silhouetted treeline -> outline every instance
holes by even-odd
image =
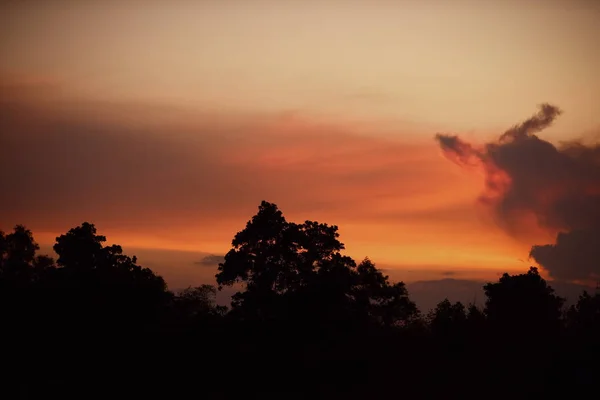
[[[484,308],[442,300],[435,309],[422,314],[412,301],[403,282],[392,283],[368,258],[358,263],[343,254],[337,227],[308,220],[300,224],[287,221],[275,205],[263,201],[258,212],[236,236],[216,276],[216,285],[203,285],[172,293],[159,275],[137,264],[137,258],[124,255],[119,245],[107,246],[92,224],[85,223],[58,237],[54,246],[56,260],[40,254],[31,232],[19,225],[10,233],[0,233],[0,305],[2,356],[2,390],[12,398],[238,398],[315,398],[536,398],[558,394],[573,396],[582,393],[595,394],[600,338],[600,295],[585,293],[568,309],[534,267],[522,275],[506,275],[484,287],[487,299]],[[242,285],[229,309],[215,304],[216,289],[232,284]]]

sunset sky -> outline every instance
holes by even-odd
[[[50,246],[56,236],[84,221],[94,222],[100,232],[158,272],[174,287],[213,280],[215,264],[205,268],[202,255],[226,253],[233,235],[244,227],[263,199],[277,204],[290,221],[316,220],[338,225],[348,254],[358,259],[368,256],[392,276],[406,281],[440,279],[451,275],[463,279],[489,279],[504,271],[523,271],[532,263],[527,257],[532,244],[553,242],[553,233],[529,223],[526,234],[516,236],[499,227],[489,209],[476,202],[485,185],[482,171],[459,167],[447,159],[434,139],[436,133],[457,134],[472,143],[485,143],[536,113],[538,104],[549,101],[564,112],[553,125],[538,135],[553,143],[581,138],[597,138],[600,131],[600,5],[592,0],[502,1],[305,0],[97,1],[3,1],[0,6],[0,175],[4,187],[0,196],[0,228],[6,232],[18,223],[25,224],[43,246]]]

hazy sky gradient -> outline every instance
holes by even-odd
[[[0,226],[5,230],[15,223],[26,223],[43,242],[87,219],[111,240],[133,247],[160,248],[224,253],[232,237],[256,211],[261,199],[276,202],[291,220],[315,219],[339,225],[350,254],[358,258],[368,255],[377,262],[397,268],[447,271],[453,269],[495,272],[527,267],[524,259],[532,243],[516,242],[495,226],[484,210],[475,209],[475,200],[482,187],[481,177],[455,168],[444,159],[432,138],[437,131],[456,132],[479,143],[529,116],[540,102],[553,102],[566,112],[544,135],[555,141],[598,133],[600,101],[600,7],[594,1],[208,1],[47,1],[5,1],[0,6],[0,72],[2,76],[2,180],[12,191],[0,201],[11,212],[0,218]],[[27,147],[28,153],[18,154],[11,150]],[[17,164],[21,175],[9,171]]]
[[[43,1],[6,2],[2,23],[3,69],[52,77],[89,96],[120,97],[256,110],[295,110],[343,117],[386,118],[431,124],[453,130],[502,128],[541,101],[555,101],[568,112],[561,124],[579,132],[599,124],[595,117],[600,89],[598,74],[600,67],[598,8],[593,1],[342,1],[234,1],[62,1]]]

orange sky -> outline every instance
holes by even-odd
[[[464,271],[463,277],[495,276],[498,271],[525,270],[530,241],[508,237],[475,202],[484,184],[480,173],[462,170],[444,158],[433,139],[435,132],[454,132],[479,143],[529,116],[539,102],[552,101],[566,112],[544,135],[556,142],[597,131],[600,96],[599,8],[594,1],[320,1],[66,1],[2,1],[0,13],[1,176],[8,194],[0,198],[2,230],[24,222],[45,245],[60,233],[85,220],[95,223],[103,235],[127,248],[166,249],[221,254],[264,199],[278,204],[290,221],[313,219],[338,225],[349,254],[357,258],[368,256],[403,279],[424,279],[453,270]],[[176,284],[207,275],[189,266],[183,271],[157,264],[159,272]]]

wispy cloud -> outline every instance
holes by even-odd
[[[143,230],[149,214],[153,224],[182,218],[209,223],[228,213],[234,218],[247,218],[262,198],[274,201],[290,212],[327,211],[331,216],[350,215],[356,220],[384,218],[386,213],[396,214],[399,219],[405,218],[411,210],[422,212],[425,200],[431,212],[449,205],[439,200],[441,193],[453,189],[451,181],[457,179],[440,161],[433,147],[425,145],[412,145],[374,136],[359,135],[341,126],[321,124],[297,117],[289,118],[254,116],[179,113],[151,105],[63,101],[46,93],[41,100],[36,97],[14,97],[14,89],[2,92],[0,109],[3,146],[0,150],[1,177],[7,190],[1,200],[0,206],[11,208],[13,219],[51,222],[67,217],[76,220],[95,215],[108,225],[135,220]],[[17,167],[20,174],[12,173]]]
[[[448,267],[463,263],[488,263],[499,254],[506,254],[506,244],[472,215],[471,199],[477,189],[470,178],[448,167],[433,143],[409,143],[376,134],[377,130],[359,133],[343,123],[323,123],[299,114],[245,115],[238,113],[194,112],[169,106],[131,102],[103,102],[72,98],[49,91],[36,92],[34,84],[21,93],[15,83],[10,92],[0,90],[0,128],[3,133],[0,149],[0,177],[6,189],[0,199],[0,208],[11,211],[0,215],[0,227],[23,223],[50,241],[57,235],[84,221],[94,222],[100,230],[124,245],[192,250],[199,249],[216,254],[226,252],[232,237],[256,211],[257,206],[263,199],[277,203],[290,220],[312,219],[340,225],[343,240],[352,254],[368,255],[388,262],[421,264],[450,262]]]

